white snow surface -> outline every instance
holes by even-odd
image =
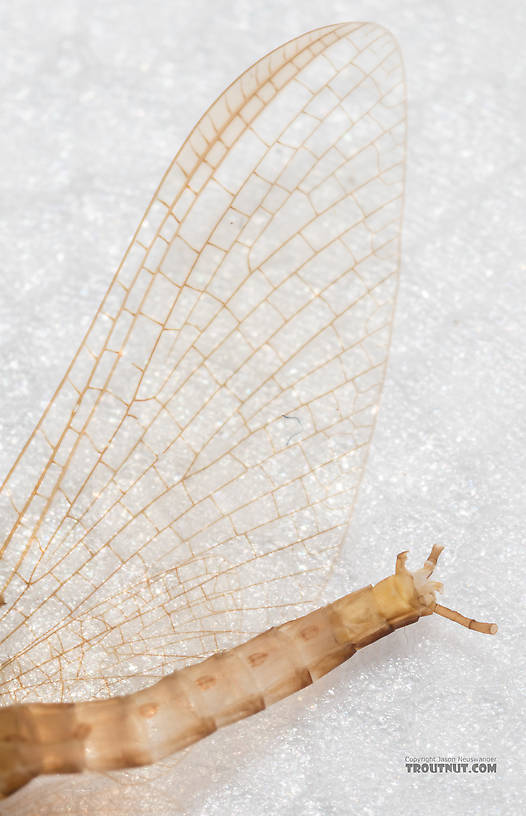
[[[0,136],[1,242],[0,307],[0,474],[4,476],[57,386],[166,167],[201,114],[230,81],[261,55],[303,31],[342,20],[372,20],[388,27],[399,40],[406,64],[409,105],[408,173],[400,289],[387,380],[368,465],[346,544],[326,596],[333,598],[390,574],[397,552],[410,548],[410,568],[419,566],[434,543],[447,545],[436,576],[446,584],[443,602],[465,614],[500,624],[497,637],[480,636],[434,615],[371,646],[306,690],[201,742],[186,755],[173,773],[136,790],[137,772],[126,772],[96,800],[104,814],[339,816],[347,815],[516,816],[526,800],[524,725],[525,629],[524,485],[526,478],[526,327],[525,179],[526,10],[519,0],[367,2],[261,0],[215,3],[210,0],[16,1],[2,2],[2,106]],[[497,773],[415,774],[406,770],[406,759],[426,756],[496,757]],[[95,782],[71,777],[69,814],[89,813]],[[56,778],[34,781],[21,796],[33,796],[35,815],[51,813],[45,797],[50,785],[65,784]],[[5,802],[1,813],[17,813],[15,799]]]

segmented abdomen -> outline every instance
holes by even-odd
[[[435,591],[440,585],[428,581],[441,549],[434,547],[422,570],[412,574],[405,567],[406,553],[399,554],[394,574],[372,586],[367,586],[305,616],[271,629],[228,651],[217,653],[202,662],[172,673],[151,687],[130,695],[76,704],[22,704],[0,709],[0,797],[16,790],[38,774],[90,770],[106,770],[150,764],[204,737],[218,728],[257,712],[274,702],[308,685],[351,656],[356,650],[393,631],[433,612],[436,606]]]
[[[133,694],[83,703],[45,704],[40,703],[13,705],[0,711],[0,791],[4,796],[17,789],[38,774],[90,770],[106,770],[149,764],[189,745],[223,726],[262,710],[270,704],[308,685],[351,656],[355,651],[355,645],[337,642],[334,606],[329,605],[300,618],[271,629],[232,649],[170,674],[151,687]]]

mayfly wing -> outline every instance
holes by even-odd
[[[4,483],[0,510],[2,596],[0,611],[0,701],[79,699],[134,690],[188,661],[231,646],[270,625],[307,611],[342,541],[367,453],[384,375],[397,282],[403,186],[405,107],[401,58],[391,34],[371,24],[337,24],[304,35],[271,52],[237,79],[201,118],[167,172],[62,383]]]

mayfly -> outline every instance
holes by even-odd
[[[352,510],[372,434],[385,370],[397,284],[404,174],[405,100],[401,58],[391,34],[373,24],[336,24],[302,35],[265,56],[228,87],[194,128],[163,179],[83,341],[55,395],[3,484],[1,521],[6,527],[0,551],[2,574],[0,695],[0,795],[7,796],[39,774],[122,768],[151,763],[307,685],[377,638],[434,611],[479,631],[494,633],[496,625],[476,623],[435,603],[436,582],[429,580],[441,549],[435,546],[421,570],[409,572],[400,553],[394,575],[313,612],[308,610],[337,553]]]

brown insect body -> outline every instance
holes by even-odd
[[[166,174],[63,381],[2,486],[0,516],[4,606],[0,606],[0,797],[5,797],[37,775],[123,768],[152,763],[306,686],[374,640],[435,611],[472,628],[492,633],[495,627],[468,620],[435,604],[436,584],[428,580],[440,551],[435,547],[422,570],[408,573],[401,553],[394,576],[228,648],[279,619],[284,607],[310,610],[345,535],[372,436],[384,377],[397,287],[405,159],[405,94],[401,58],[394,38],[379,25],[357,23],[328,26],[290,41],[261,59],[227,88],[195,127]],[[182,661],[215,652],[204,661],[180,668]],[[141,675],[163,678],[146,690]]]
[[[435,546],[423,568],[412,574],[405,566],[406,552],[398,555],[395,573],[376,584],[364,587],[304,616],[271,629],[232,649],[170,674],[151,687],[133,694],[83,703],[14,705],[0,710],[0,796],[10,794],[39,774],[111,770],[149,764],[186,747],[220,728],[264,709],[269,705],[307,686],[349,658],[359,649],[400,628],[436,611],[435,593],[442,585],[429,579],[442,548]],[[497,626],[471,621],[476,629],[493,634]],[[452,611],[448,617],[459,616]]]

